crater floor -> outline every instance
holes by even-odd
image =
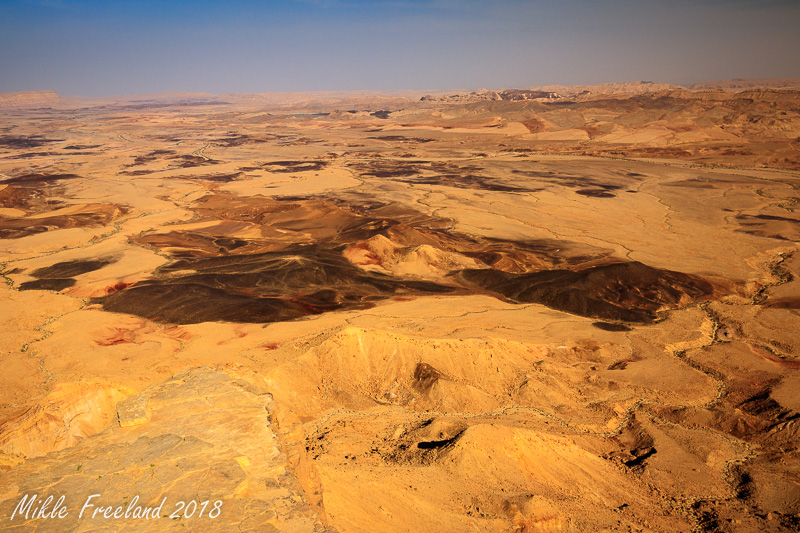
[[[2,274],[0,406],[0,529],[12,531],[513,531],[796,531],[800,524],[800,281],[800,184],[798,92],[787,91],[741,93],[676,91],[669,94],[510,101],[364,99],[286,105],[218,102],[90,105],[0,110],[0,270]],[[98,506],[156,505],[167,498],[160,518],[79,518],[79,510],[92,493]],[[15,516],[21,498],[65,495],[68,517]],[[174,511],[178,502],[208,502],[204,516]]]

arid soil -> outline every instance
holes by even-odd
[[[539,532],[543,531],[762,532],[797,531],[800,519],[800,91],[739,81],[695,88],[619,87],[604,91],[515,91],[407,97],[402,95],[166,96],[140,100],[68,101],[50,93],[8,95],[0,111],[0,260],[3,326],[0,383],[0,531],[45,531]],[[78,517],[83,502],[93,493],[101,506],[164,505],[159,519]],[[14,515],[22,497],[65,495],[68,518]],[[175,511],[177,501],[209,502],[202,516]]]

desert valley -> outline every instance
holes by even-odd
[[[122,98],[64,98],[53,92],[0,93],[0,261],[3,331],[0,382],[0,531],[542,532],[546,531],[783,532],[800,526],[800,80],[734,80],[683,87],[649,82],[432,93],[161,94]],[[104,517],[104,509],[154,508],[163,502],[158,518]],[[65,495],[63,518],[34,513],[48,495]],[[37,494],[28,516],[18,508],[23,496]]]

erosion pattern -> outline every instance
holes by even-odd
[[[130,102],[4,109],[0,138],[0,257],[3,285],[0,393],[0,530],[22,531],[378,531],[796,531],[800,526],[800,358],[799,92],[758,89],[738,92],[673,90],[635,95],[507,91],[496,97],[384,98],[286,103],[242,99]],[[81,504],[94,493],[100,506],[165,505],[160,518],[77,518]],[[23,495],[65,495],[69,516],[60,522],[31,515],[11,518]],[[174,513],[178,501],[208,502],[203,514]]]

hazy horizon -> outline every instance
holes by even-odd
[[[795,55],[800,46],[800,2],[789,0],[654,0],[644,3],[628,0],[547,2],[515,0],[484,2],[473,0],[406,0],[369,2],[361,0],[291,0],[283,2],[139,1],[118,2],[39,0],[0,0],[1,91],[54,90],[63,95],[104,96],[165,92],[246,93],[323,91],[434,90],[589,84],[646,80],[661,83],[689,84],[723,79],[800,77],[800,62]]]

